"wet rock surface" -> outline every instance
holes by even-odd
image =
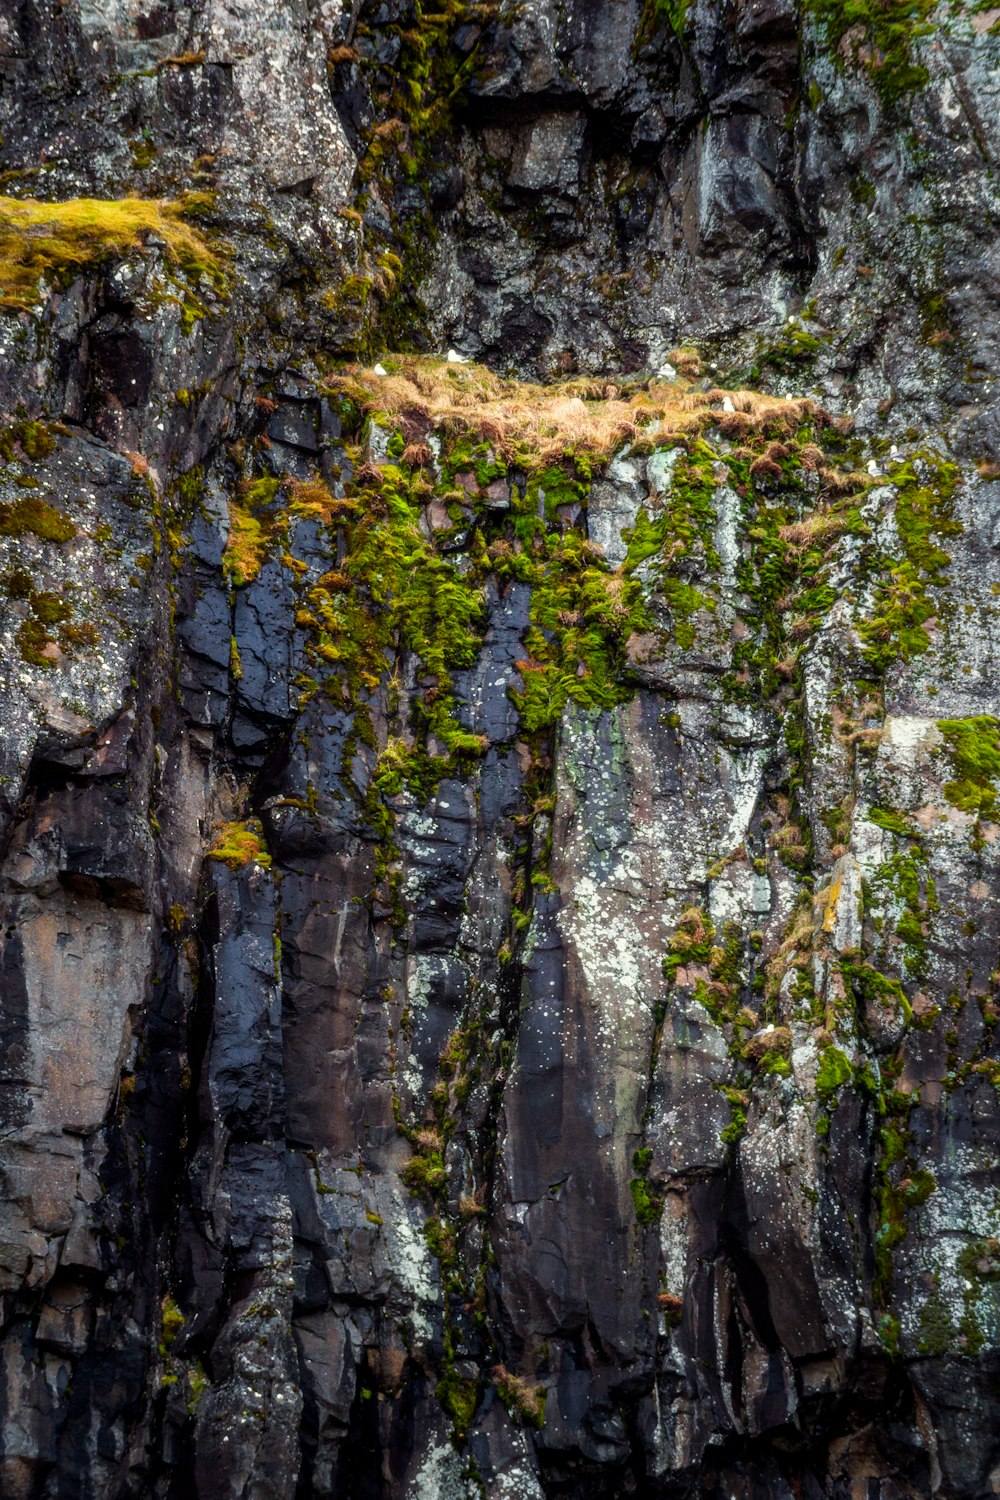
[[[452,1500],[611,1496],[976,1500],[1000,1491],[1000,914],[1000,690],[998,686],[995,168],[1000,15],[978,4],[908,7],[891,48],[876,19],[838,30],[839,8],[774,1],[486,6],[28,3],[0,16],[0,159],[15,199],[184,199],[223,271],[187,270],[161,237],[51,268],[30,300],[0,305],[0,1493],[13,1499]],[[495,385],[473,364],[393,359],[397,347],[458,351],[499,371],[566,381],[543,425],[536,385]]]

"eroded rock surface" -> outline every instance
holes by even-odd
[[[160,237],[51,263],[35,289],[0,306],[0,1005],[0,1493],[13,1499],[454,1500],[609,1496],[975,1500],[1000,1492],[1000,913],[1000,648],[995,181],[1000,12],[972,3],[891,6],[897,29],[810,2],[444,5],[28,3],[0,16],[0,158],[15,199],[175,199],[220,258],[199,275]],[[393,355],[401,346],[459,353],[523,380],[503,383],[477,364]]]

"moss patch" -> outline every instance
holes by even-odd
[[[225,277],[218,249],[211,247],[206,236],[188,220],[209,208],[210,199],[204,195],[190,194],[176,201],[130,197],[117,200],[82,198],[51,203],[0,197],[0,305],[27,309],[37,300],[41,280],[62,282],[105,261],[143,249],[150,235],[163,242],[168,263],[196,283],[205,277],[217,294],[225,290]]]
[[[937,726],[946,742],[946,753],[951,762],[954,777],[944,785],[944,793],[951,805],[963,811],[976,814],[977,818],[995,818],[998,806],[998,783],[1000,779],[1000,721],[988,714],[969,718],[940,720]]]
[[[954,496],[960,480],[958,469],[935,453],[927,452],[891,469],[889,481],[897,487],[895,516],[900,552],[881,559],[882,578],[877,588],[871,614],[859,624],[869,668],[882,676],[899,661],[909,661],[927,650],[931,641],[927,625],[947,608],[946,590],[950,579],[950,557],[941,542],[961,533],[962,527],[954,513]]]
[[[72,539],[78,530],[69,519],[47,502],[34,495],[30,495],[12,502],[0,502],[0,536],[20,536],[31,533],[43,540],[62,543]]]
[[[253,863],[269,869],[272,857],[264,849],[262,827],[256,819],[248,822],[231,822],[222,824],[217,831],[211,845],[207,851],[207,858],[223,863],[232,870],[237,870]]]
[[[803,10],[816,18],[823,28],[826,42],[841,65],[862,69],[871,79],[884,103],[890,104],[902,96],[924,87],[930,78],[926,67],[914,58],[914,44],[919,38],[931,35],[933,28],[932,16],[937,7],[937,0],[803,0]]]

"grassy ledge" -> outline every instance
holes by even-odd
[[[196,285],[206,281],[214,294],[224,295],[227,283],[220,253],[190,220],[210,207],[209,195],[191,193],[175,201],[132,197],[115,200],[81,198],[55,202],[0,197],[0,306],[16,309],[29,309],[40,300],[42,284],[63,283],[103,262],[142,250],[151,236],[163,244],[168,263]]]

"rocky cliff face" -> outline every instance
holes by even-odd
[[[0,598],[0,1083],[0,1492],[11,1499],[456,1500],[628,1495],[756,1500],[968,1500],[1000,1492],[1000,682],[997,194],[1000,10],[978,0],[650,0],[388,3],[26,0],[0,11]]]

